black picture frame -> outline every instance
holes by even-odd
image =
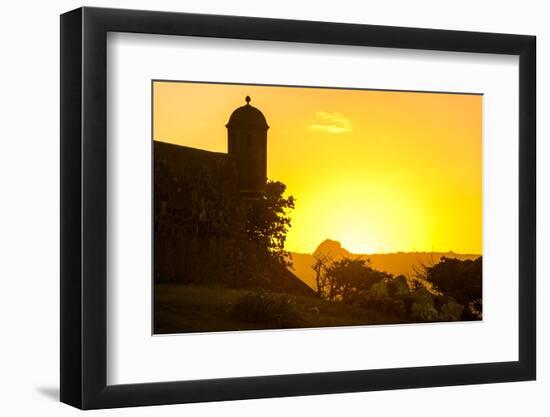
[[[61,359],[61,401],[82,409],[105,408],[352,392],[534,380],[536,376],[536,121],[536,38],[531,36],[364,25],[243,17],[95,8],[84,7],[61,15]],[[519,59],[519,314],[519,361],[505,362],[265,376],[107,386],[107,271],[107,180],[106,41],[108,32],[120,32],[276,41],[516,55]]]

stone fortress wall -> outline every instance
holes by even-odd
[[[168,282],[236,287],[262,288],[274,291],[314,296],[314,291],[280,263],[273,261],[264,248],[260,247],[249,238],[247,230],[248,211],[253,203],[264,196],[266,184],[267,134],[268,125],[262,113],[250,104],[250,97],[246,96],[246,105],[236,109],[232,114],[227,125],[229,153],[218,153],[156,141],[153,148],[154,170],[153,186],[154,214],[154,282]]]

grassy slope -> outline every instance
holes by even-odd
[[[195,332],[226,331],[264,329],[273,328],[268,325],[246,322],[235,319],[232,315],[232,309],[236,302],[251,291],[216,287],[191,286],[172,284],[156,284],[154,289],[155,295],[155,305],[154,326],[156,334]],[[396,317],[376,311],[372,311],[336,302],[326,302],[315,297],[297,296],[288,296],[296,301],[296,308],[303,324],[293,327],[316,327],[362,325],[398,323],[403,321]]]

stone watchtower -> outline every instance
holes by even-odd
[[[240,191],[243,198],[252,200],[260,198],[265,192],[267,177],[267,131],[269,127],[264,116],[261,111],[250,105],[250,97],[246,96],[246,105],[236,109],[231,115],[228,123],[226,126],[228,130],[228,154],[233,158],[236,163],[238,174],[238,182]]]

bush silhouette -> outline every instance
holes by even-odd
[[[281,294],[275,294],[263,291],[259,292],[249,293],[239,299],[234,306],[232,312],[232,316],[237,319],[250,323],[255,323],[269,326],[272,328],[286,328],[298,325],[302,322],[293,299]]]
[[[369,261],[361,258],[343,258],[343,259],[331,262],[328,266],[324,266],[321,272],[324,274],[318,283],[323,282],[324,288],[318,289],[322,297],[330,301],[341,301],[350,304],[355,303],[359,294],[363,291],[367,291],[375,284],[391,278],[390,274],[380,271],[374,269],[369,265]]]
[[[429,282],[433,284],[435,290],[447,296],[451,297],[458,303],[465,307],[463,313],[462,319],[467,320],[480,319],[482,312],[482,257],[472,260],[462,260],[443,257],[438,264],[428,267],[424,267],[424,278]]]

